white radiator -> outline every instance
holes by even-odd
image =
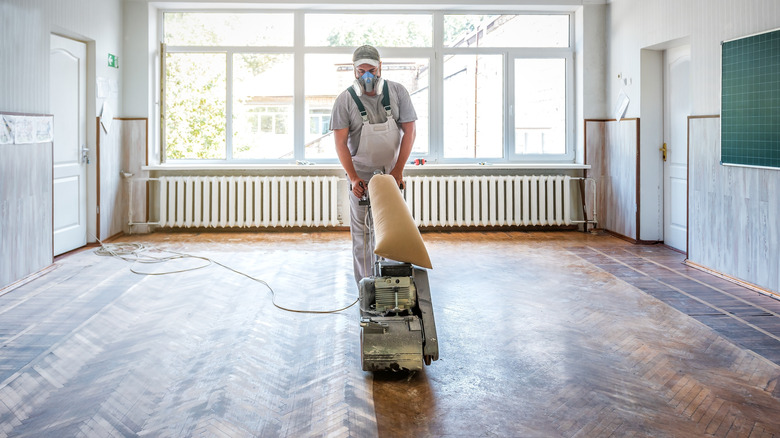
[[[209,176],[159,177],[160,225],[166,227],[311,227],[338,226],[337,177],[327,176],[295,176],[273,177],[232,176],[210,177]]]
[[[572,224],[571,211],[571,178],[567,176],[447,176],[441,177],[414,176],[405,178],[406,186],[404,197],[417,225],[426,227],[437,226],[524,226],[567,225]]]

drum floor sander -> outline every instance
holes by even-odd
[[[427,272],[408,263],[389,261],[376,261],[374,276],[363,278],[359,286],[362,368],[366,371],[381,371],[420,370],[424,364],[429,366],[432,361],[438,360],[438,344]]]
[[[373,274],[359,282],[361,360],[363,371],[407,371],[422,370],[423,364],[429,365],[440,357],[427,271],[409,262],[400,262],[394,260],[406,260],[403,256],[383,257],[380,239],[394,239],[396,248],[400,240],[398,236],[382,236],[382,223],[393,223],[393,228],[397,231],[399,222],[406,223],[406,235],[413,245],[421,246],[430,268],[430,261],[418,230],[393,178],[388,175],[373,176],[369,187],[370,197],[374,202],[368,208],[369,239],[377,241],[373,261]],[[391,195],[376,193],[383,184],[391,184],[396,195]],[[395,215],[401,214],[400,220],[397,216],[380,220],[381,210],[389,210]],[[383,208],[378,209],[380,202]]]

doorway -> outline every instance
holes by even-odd
[[[86,110],[86,69],[87,47],[84,43],[52,34],[50,50],[50,106],[54,119],[53,182],[54,203],[53,251],[55,256],[86,245],[87,225],[87,166],[88,162]]]
[[[663,242],[667,245],[687,254],[688,187],[687,182],[688,162],[687,121],[690,114],[690,46],[681,46],[667,49],[664,54],[664,137],[665,157],[663,163]]]

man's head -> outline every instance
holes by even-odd
[[[359,47],[354,51],[352,60],[355,68],[357,69],[360,65],[367,64],[377,68],[381,65],[379,52],[372,46],[368,45],[364,45]]]
[[[365,45],[357,48],[353,54],[353,62],[356,79],[367,94],[372,94],[376,91],[374,88],[379,77],[381,77],[381,63],[379,53],[376,48],[369,45]]]

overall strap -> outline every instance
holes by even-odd
[[[367,114],[367,112],[362,102],[358,97],[356,93],[352,87],[350,87],[346,90],[349,92],[357,106],[364,124],[369,124],[369,120]],[[389,94],[389,90],[388,86],[387,81],[383,81],[383,87],[382,104],[386,112],[387,118],[391,120],[392,116]]]
[[[387,118],[388,120],[393,118],[392,117],[389,94],[388,82],[385,80],[383,83],[383,91],[382,104],[386,112]]]
[[[355,102],[357,106],[364,124],[369,124],[369,120],[367,114],[367,112],[364,106],[358,97],[352,86],[347,89]]]

